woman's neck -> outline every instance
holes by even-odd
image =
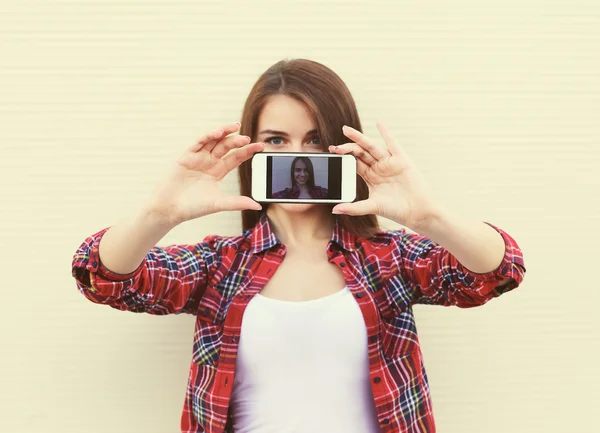
[[[327,242],[331,237],[334,224],[334,218],[328,206],[317,205],[313,205],[305,211],[291,212],[279,205],[275,204],[271,204],[267,210],[267,214],[274,232],[278,239],[287,247],[299,247],[313,245],[317,242]],[[305,204],[286,204],[286,206],[308,206]]]

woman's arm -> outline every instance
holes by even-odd
[[[453,305],[466,308],[481,305],[498,296],[517,287],[523,279],[526,271],[521,249],[513,238],[501,229],[491,224],[477,221],[471,221],[449,213],[444,213],[414,229],[419,234],[409,234],[404,231],[400,231],[398,251],[404,272],[408,276],[415,288],[414,303]]]
[[[141,264],[149,250],[157,244],[174,226],[150,210],[143,209],[135,215],[125,219],[110,227],[103,235],[99,244],[99,257],[103,265],[114,273],[127,274],[134,272]]]
[[[72,271],[80,291],[93,302],[107,304],[117,309],[156,314],[165,314],[185,312],[194,313],[209,280],[209,273],[219,260],[216,244],[221,237],[209,236],[202,243],[187,245],[155,246],[158,241],[179,223],[222,211],[235,211],[249,209],[260,210],[261,206],[248,197],[242,196],[225,197],[220,192],[219,184],[226,175],[264,148],[263,143],[250,143],[250,137],[233,134],[241,127],[237,122],[219,128],[204,135],[195,143],[187,148],[172,165],[168,175],[161,181],[143,209],[139,213],[89,237],[78,248],[73,258]]]
[[[418,233],[414,235],[402,230],[391,233],[394,241],[393,260],[402,269],[398,278],[411,280],[406,282],[414,288],[414,302],[469,307],[480,305],[501,294],[518,286],[522,280],[525,272],[522,253],[515,240],[498,228],[478,221],[470,221],[456,216],[445,210],[431,192],[421,173],[409,156],[381,122],[376,123],[388,148],[380,148],[374,141],[357,130],[346,125],[343,129],[344,134],[354,142],[329,147],[330,151],[338,154],[353,153],[358,156],[357,171],[369,187],[369,199],[337,205],[332,209],[333,213],[356,215],[376,214],[392,220]]]
[[[447,210],[443,210],[433,215],[421,226],[415,227],[415,231],[429,238],[449,251],[464,266],[472,272],[483,274],[497,269],[505,255],[505,243],[500,233],[490,225],[480,221],[468,219],[454,214]]]
[[[172,227],[150,212],[143,211],[138,214],[100,231],[87,238],[77,249],[72,262],[72,274],[80,291],[86,298],[95,303],[108,305],[116,309],[135,312],[144,312],[157,315],[188,313],[194,314],[209,280],[210,269],[218,260],[215,245],[218,236],[209,236],[201,243],[189,245],[174,245],[159,247],[155,245]]]

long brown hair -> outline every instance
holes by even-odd
[[[286,95],[303,103],[316,120],[322,150],[328,152],[328,145],[337,145],[350,141],[342,134],[342,125],[348,125],[362,132],[361,124],[355,102],[347,86],[336,73],[324,65],[314,61],[305,59],[284,59],[274,64],[261,75],[250,91],[243,109],[239,134],[248,136],[255,142],[259,116],[268,99],[275,95]],[[339,215],[339,223],[346,229],[356,235],[365,238],[372,237],[380,228],[375,214],[361,216]],[[241,164],[238,169],[241,195],[251,197],[251,159]],[[242,210],[242,231],[247,230],[255,226],[262,211]],[[361,177],[357,175],[357,201],[368,199],[368,187]],[[263,209],[268,208],[268,203],[263,203]]]

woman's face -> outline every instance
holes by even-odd
[[[263,108],[259,116],[255,141],[265,142],[264,152],[323,152],[315,120],[307,108],[302,102],[285,95],[275,95],[270,98]],[[300,213],[312,208],[317,205],[302,203],[295,204],[287,203],[271,204],[278,206],[289,212]],[[306,185],[308,178],[308,172],[295,173],[296,179],[299,183],[302,179]],[[306,169],[305,163],[299,161],[296,166]]]
[[[306,163],[302,160],[298,160],[295,165],[294,172],[294,176],[297,186],[304,186],[308,183],[309,174],[308,169]]]

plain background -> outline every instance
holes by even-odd
[[[194,316],[163,317],[126,313],[90,303],[77,290],[71,274],[71,257],[85,237],[134,212],[179,153],[210,129],[240,119],[242,106],[253,83],[264,70],[283,57],[302,57],[317,60],[332,68],[346,81],[356,100],[366,134],[383,143],[374,122],[381,118],[415,161],[441,201],[469,217],[495,223],[517,239],[524,252],[528,271],[523,286],[475,310],[417,305],[415,313],[440,433],[598,432],[599,373],[598,264],[600,193],[600,4],[597,0],[313,1],[60,1],[42,2],[5,0],[0,7],[0,160],[2,225],[0,231],[2,277],[0,431],[10,433],[178,432],[191,353]],[[196,242],[211,232],[232,236],[241,232],[239,213],[222,213],[180,225],[159,244]],[[237,174],[230,175],[222,186],[227,193],[237,193]],[[386,228],[397,228],[390,221],[381,219]]]
[[[290,176],[290,167],[295,157],[277,157],[273,159],[273,185],[272,192],[274,193],[292,187]],[[323,157],[319,158],[313,158],[310,158],[313,168],[315,179],[315,185],[320,186],[324,188],[328,188],[328,159]]]

